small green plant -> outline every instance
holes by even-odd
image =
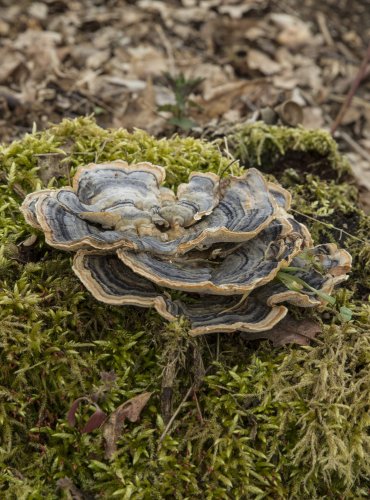
[[[337,302],[336,298],[324,292],[313,287],[306,282],[298,276],[290,273],[294,273],[296,271],[301,271],[301,268],[290,267],[286,267],[284,271],[280,271],[277,275],[277,280],[286,286],[289,290],[296,291],[300,292],[301,290],[306,289],[312,292],[318,296],[318,297],[332,306],[335,306]],[[338,312],[337,310],[338,317],[341,321],[346,322],[351,321],[353,312],[348,307],[342,306],[338,306]]]
[[[198,107],[198,104],[189,98],[192,93],[196,90],[204,79],[202,78],[187,79],[183,73],[174,76],[166,72],[163,75],[164,85],[172,90],[174,94],[175,100],[175,104],[165,104],[158,107],[158,111],[170,112],[172,115],[167,122],[185,131],[192,129],[197,124],[188,117],[190,107]]]

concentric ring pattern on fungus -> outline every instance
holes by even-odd
[[[73,180],[73,186],[56,190],[45,189],[28,195],[21,208],[27,222],[34,227],[43,231],[48,244],[58,249],[76,252],[73,267],[74,272],[96,299],[109,304],[154,307],[167,321],[183,315],[190,320],[192,335],[219,332],[262,332],[270,329],[287,314],[286,302],[303,307],[319,306],[323,301],[311,289],[331,293],[335,285],[345,280],[351,267],[351,255],[334,244],[314,246],[308,229],[289,214],[291,198],[289,193],[279,185],[267,181],[258,170],[251,168],[241,176],[220,179],[215,173],[192,173],[187,183],[179,185],[176,193],[163,185],[166,173],[164,168],[147,162],[131,164],[119,160],[104,164],[91,164],[79,168]],[[289,266],[309,287],[297,290],[289,289],[275,277]],[[171,298],[171,290],[183,291],[181,300]]]

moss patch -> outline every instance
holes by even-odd
[[[262,122],[237,126],[228,134],[228,142],[236,157],[240,159],[244,165],[249,166],[262,167],[263,171],[273,173],[277,176],[288,167],[292,167],[300,173],[309,172],[317,174],[326,179],[344,179],[350,172],[349,162],[339,154],[336,143],[328,132],[321,130],[309,130],[309,129],[267,125]]]
[[[166,166],[170,186],[186,180],[191,170],[225,171],[230,161],[221,155],[216,145],[189,138],[154,139],[141,131],[103,130],[87,118],[66,121],[44,132],[32,134],[0,150],[2,184],[0,194],[1,225],[0,358],[0,496],[8,499],[69,498],[77,488],[85,498],[130,498],[134,499],[171,498],[368,498],[370,466],[369,408],[370,394],[370,271],[369,220],[356,205],[357,189],[344,181],[347,164],[338,153],[334,142],[324,133],[257,125],[230,135],[229,141],[242,164],[253,165],[273,174],[292,191],[296,216],[310,227],[316,242],[339,241],[354,256],[354,270],[345,287],[337,291],[337,303],[353,310],[353,320],[343,324],[334,308],[321,313],[305,310],[298,313],[321,320],[324,333],[309,347],[272,348],[269,343],[246,342],[238,334],[210,336],[194,340],[187,337],[186,322],[167,323],[152,311],[100,304],[87,293],[71,270],[70,256],[46,246],[40,233],[28,227],[18,209],[24,194],[46,185],[65,185],[78,165],[121,158],[130,161],[150,161]],[[81,434],[67,423],[66,414],[75,397],[92,395],[107,414],[126,400],[144,391],[154,391],[139,423],[128,423],[118,444],[118,451],[112,462],[105,459],[101,433]],[[186,401],[160,447],[158,443],[165,426],[161,416],[160,394],[163,369],[175,357],[177,373],[173,388],[176,409],[190,385],[198,380],[204,364],[206,375],[195,396]],[[328,167],[329,175],[311,169],[314,154]],[[79,425],[94,411],[84,407],[88,414],[78,413]],[[300,162],[291,160],[298,150]],[[36,241],[28,240],[35,233]]]

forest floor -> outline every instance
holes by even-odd
[[[370,218],[361,210],[370,211],[370,61],[370,12],[367,0],[304,0],[42,0],[0,0],[0,206],[0,366],[0,497],[12,500],[74,498],[78,499],[257,498],[291,499],[334,498],[369,498],[370,457],[369,416],[370,384]],[[48,246],[39,230],[31,228],[18,209],[28,192],[65,186],[81,163],[108,162],[121,158],[133,163],[146,161],[165,166],[168,184],[175,187],[193,171],[225,172],[234,168],[255,166],[290,190],[295,218],[307,226],[316,244],[331,243],[346,249],[354,257],[350,277],[322,310],[290,307],[289,312],[299,323],[293,333],[307,338],[314,327],[310,346],[279,345],[274,332],[273,343],[256,341],[240,333],[191,337],[184,319],[168,322],[149,309],[108,305],[95,300],[73,273],[70,254]],[[319,129],[330,131],[353,167],[352,177],[330,134]],[[118,425],[95,428],[107,414]]]
[[[94,114],[99,124],[106,127],[142,128],[158,136],[168,136],[176,131],[201,135],[209,128],[216,129],[223,124],[262,119],[272,122],[279,117],[270,110],[277,110],[281,120],[289,125],[301,124],[309,128],[331,128],[365,57],[370,33],[370,14],[367,1],[331,0],[326,2],[289,0],[173,0],[164,2],[148,0],[130,1],[70,0],[20,1],[2,0],[0,10],[0,141],[5,142],[20,137],[34,126],[41,129],[66,117]],[[370,67],[365,65],[362,80],[350,105],[342,117],[334,135],[343,151],[348,154],[361,192],[363,206],[368,211],[370,204]],[[283,111],[281,105],[287,100],[290,105]]]

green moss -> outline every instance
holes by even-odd
[[[238,334],[189,339],[185,322],[167,323],[152,311],[103,305],[93,299],[73,274],[69,255],[46,246],[41,235],[26,225],[18,209],[24,194],[48,183],[53,186],[66,184],[78,165],[94,161],[101,162],[119,158],[131,161],[150,161],[167,166],[169,185],[184,181],[192,170],[224,171],[228,164],[215,145],[190,138],[155,139],[141,131],[103,130],[88,118],[64,122],[41,133],[32,134],[0,150],[2,184],[0,188],[1,232],[0,273],[0,346],[0,496],[8,499],[71,498],[73,487],[89,498],[208,498],[368,498],[370,468],[369,407],[370,395],[370,273],[369,220],[356,205],[357,189],[341,180],[347,165],[326,133],[261,126],[230,136],[235,155],[248,165],[279,166],[267,169],[292,191],[297,216],[309,226],[317,242],[337,240],[354,255],[354,270],[346,286],[337,292],[337,303],[353,310],[353,320],[343,324],[335,311],[300,311],[305,316],[321,320],[324,333],[309,347],[290,346],[278,349],[265,342],[246,343]],[[85,394],[98,399],[103,411],[110,412],[121,403],[145,390],[154,392],[138,423],[127,423],[118,445],[118,451],[112,461],[105,459],[102,433],[80,434],[78,430],[91,413],[78,412],[78,428],[70,428],[65,417],[74,399]],[[160,446],[159,441],[164,429],[160,396],[164,368],[173,359],[177,373],[173,386],[175,408],[180,404],[189,386],[200,379],[203,364],[207,374],[195,394],[186,401]],[[329,177],[311,168],[313,155],[328,167]],[[30,247],[20,244],[34,232],[38,240]],[[108,385],[106,373],[114,371],[115,380]],[[292,149],[299,152],[299,162],[294,163]],[[45,175],[46,158],[49,174]]]
[[[230,132],[228,139],[230,149],[243,164],[260,168],[266,172],[278,173],[290,166],[295,167],[299,175],[305,172],[318,173],[324,178],[343,179],[350,171],[349,163],[338,151],[337,144],[328,132],[321,130],[310,130],[302,128],[294,128],[279,126],[270,126],[260,122],[252,124],[239,125]]]

